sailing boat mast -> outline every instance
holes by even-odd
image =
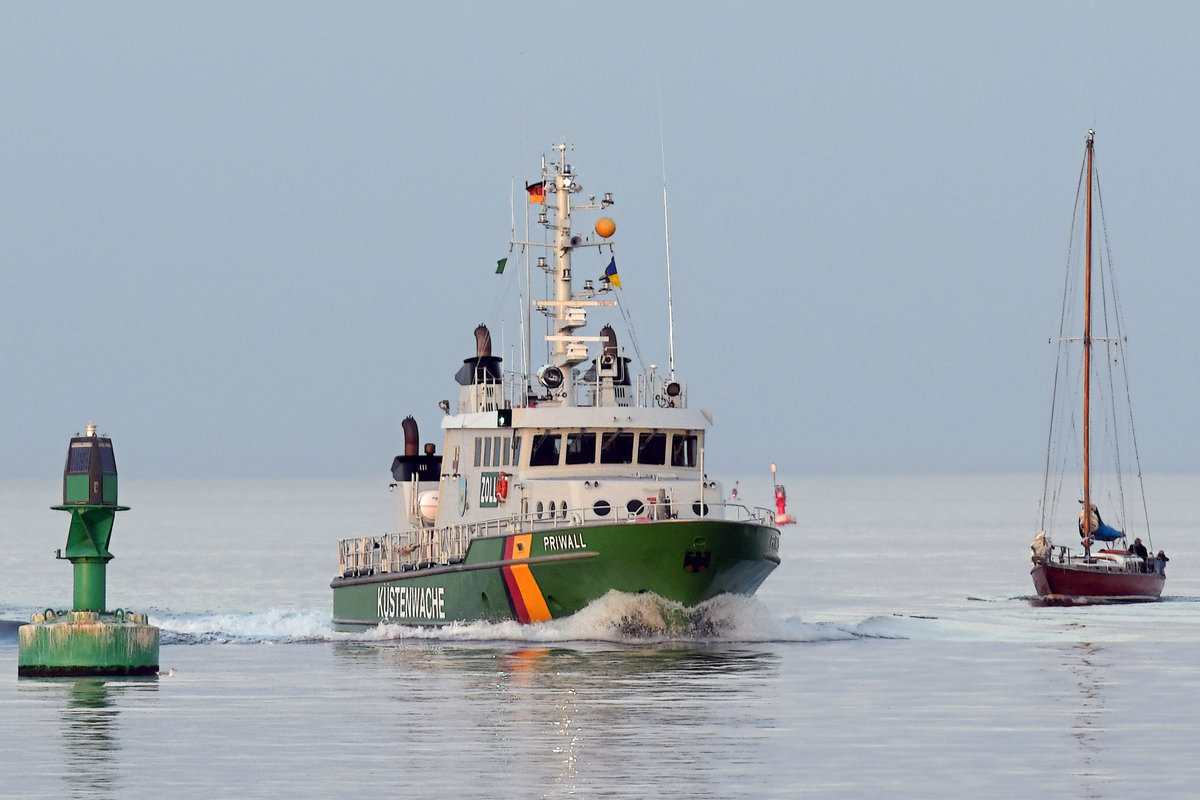
[[[1085,285],[1083,351],[1083,457],[1082,461],[1084,540],[1085,558],[1090,559],[1092,516],[1090,494],[1090,381],[1091,343],[1092,259],[1092,211],[1094,130],[1089,130],[1086,139],[1086,170],[1087,174],[1085,236]]]

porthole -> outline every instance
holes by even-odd
[[[559,513],[560,519],[566,519],[567,513],[567,505],[566,501],[561,501],[559,509]]]
[[[639,517],[645,516],[645,507],[643,502],[638,499],[631,499],[626,506],[627,510],[632,516]]]
[[[556,511],[557,506],[555,501],[550,501],[548,508],[548,516],[551,520],[555,517]]]
[[[538,519],[542,519],[544,510],[543,502],[538,501],[536,505],[536,515]]]
[[[692,509],[696,516],[703,517],[708,516],[709,512],[708,504],[697,501],[692,504]]]
[[[606,516],[610,513],[611,507],[608,501],[602,500],[597,500],[593,505],[593,512],[598,516]]]

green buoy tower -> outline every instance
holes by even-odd
[[[71,438],[63,479],[63,504],[52,509],[70,512],[71,518],[66,549],[57,551],[56,557],[72,562],[74,573],[73,609],[69,611],[46,610],[32,615],[31,622],[19,628],[18,675],[32,677],[128,675],[156,675],[158,671],[159,629],[149,625],[145,614],[106,610],[106,566],[113,557],[108,548],[116,512],[129,509],[117,504],[117,473],[111,439],[96,435],[95,425],[88,424],[85,435]]]

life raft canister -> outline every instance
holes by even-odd
[[[497,479],[496,490],[496,494],[498,501],[502,503],[506,500],[508,492],[508,475],[504,472],[500,472]]]

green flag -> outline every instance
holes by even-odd
[[[496,274],[503,274],[506,264],[507,258],[503,258],[497,261]]]

